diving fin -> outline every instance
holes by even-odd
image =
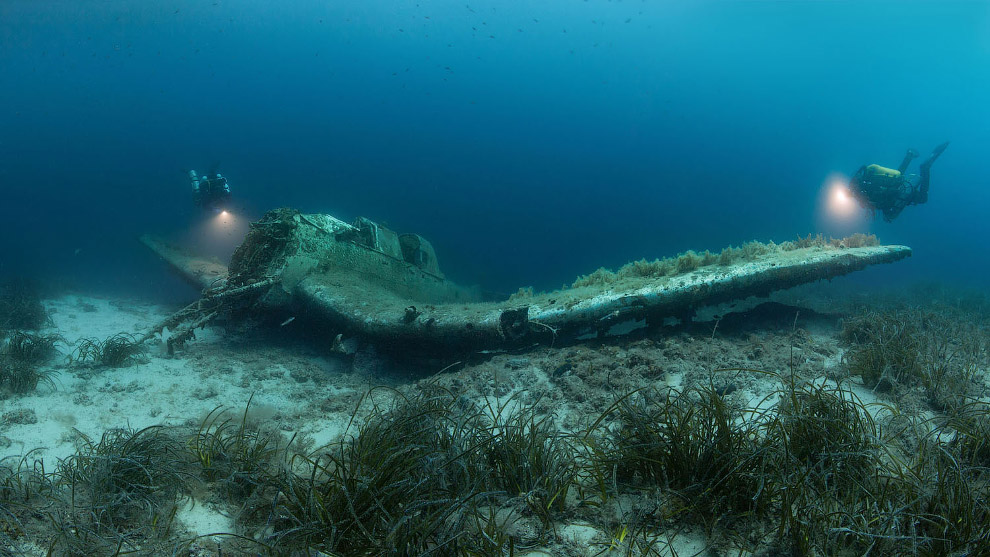
[[[931,154],[927,160],[922,163],[923,166],[930,166],[942,153],[946,149],[950,142],[947,141],[941,144],[934,148]]]

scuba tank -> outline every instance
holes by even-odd
[[[901,171],[885,167],[875,164],[871,164],[866,167],[868,174],[872,176],[881,176],[890,179],[899,179],[902,173]]]
[[[194,195],[199,193],[200,185],[200,181],[197,176],[196,170],[190,170],[188,174],[191,180],[192,190]]]

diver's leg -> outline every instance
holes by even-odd
[[[933,151],[929,158],[920,164],[920,179],[917,191],[914,197],[913,204],[919,204],[927,202],[930,182],[930,168],[934,161],[942,154],[949,144],[949,141],[937,146]]]
[[[931,154],[926,160],[921,163],[920,167],[923,174],[927,174],[931,166],[938,157],[942,154],[949,144],[949,141],[939,145],[933,150]]]
[[[910,163],[918,154],[915,150],[909,149],[906,153],[904,158],[897,170],[902,174],[905,172]]]
[[[918,186],[913,196],[913,204],[921,204],[927,202],[930,182],[930,164],[920,167],[920,176]]]

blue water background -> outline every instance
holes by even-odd
[[[701,2],[572,0],[522,1],[226,1],[2,0],[0,9],[0,276],[33,275],[96,291],[133,293],[180,301],[193,295],[135,241],[141,233],[158,232],[228,256],[237,234],[222,237],[191,204],[185,171],[219,164],[236,194],[235,214],[243,222],[281,205],[350,219],[361,214],[431,239],[449,276],[506,294],[523,285],[552,289],[598,267],[757,239],[782,241],[810,233],[876,232],[882,241],[914,246],[913,259],[859,275],[870,283],[933,280],[987,287],[990,201],[990,2]],[[839,225],[820,215],[823,185],[832,173],[850,174],[863,163],[896,166],[909,146],[925,154],[944,139],[953,143],[934,167],[930,203],[908,209],[893,224],[862,219]]]

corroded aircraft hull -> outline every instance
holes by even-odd
[[[214,260],[196,257],[148,236],[141,240],[189,280],[204,289],[204,296],[185,317],[203,325],[205,317],[245,306],[261,312],[282,308],[302,308],[325,323],[327,330],[393,347],[413,347],[429,350],[480,350],[522,345],[550,337],[572,337],[604,333],[617,324],[630,321],[658,322],[667,317],[685,317],[699,307],[755,296],[853,272],[874,264],[894,262],[912,255],[910,247],[893,245],[863,245],[850,248],[840,242],[811,242],[764,250],[756,256],[711,261],[670,273],[611,275],[611,279],[545,293],[514,296],[507,300],[484,300],[479,289],[461,287],[443,277],[429,243],[416,235],[398,235],[364,218],[352,225],[328,215],[307,215],[286,208],[270,212],[256,223],[226,268]],[[164,325],[173,328],[186,318]]]

